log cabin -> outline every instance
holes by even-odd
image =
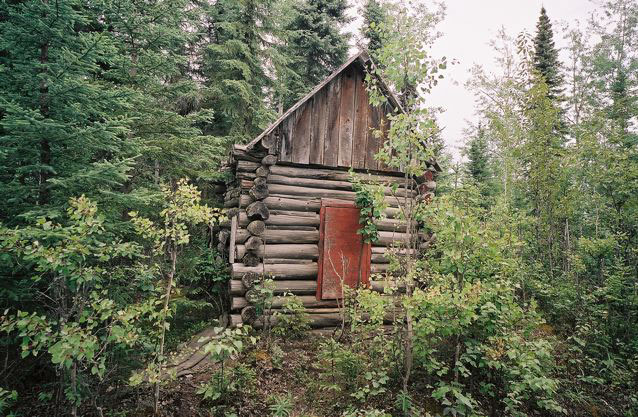
[[[389,125],[388,114],[403,111],[399,102],[382,80],[376,79],[386,100],[380,106],[371,106],[366,87],[366,75],[374,76],[368,54],[362,52],[353,56],[282,115],[256,138],[246,145],[233,145],[228,165],[234,175],[234,183],[226,190],[224,206],[228,208],[230,220],[229,230],[222,232],[219,248],[226,253],[231,266],[230,297],[232,326],[241,323],[259,325],[257,310],[253,304],[259,300],[259,292],[254,286],[264,275],[273,279],[275,296],[272,307],[280,308],[284,301],[283,294],[293,294],[299,297],[309,313],[312,327],[330,327],[341,323],[337,300],[341,293],[341,283],[352,286],[361,283],[379,291],[383,291],[383,281],[375,281],[375,274],[386,271],[388,263],[385,250],[395,242],[406,238],[405,224],[397,219],[401,197],[393,195],[390,187],[386,187],[387,219],[378,222],[379,240],[372,245],[364,245],[359,234],[359,211],[354,204],[355,194],[349,181],[348,170],[352,169],[366,179],[390,185],[394,183],[405,185],[405,174],[386,166],[375,158],[387,136]],[[422,178],[414,178],[413,196],[431,194],[435,187],[434,177],[438,167],[434,162]],[[374,130],[384,133],[374,136]]]

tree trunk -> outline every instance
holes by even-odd
[[[77,417],[77,405],[76,401],[77,395],[77,364],[74,360],[71,371],[71,378],[72,390],[74,398],[73,399],[73,403],[71,413],[72,417]]]
[[[38,196],[38,204],[42,206],[48,203],[50,199],[50,191],[48,187],[48,181],[50,177],[50,168],[52,160],[52,153],[49,138],[43,134],[40,140],[40,162],[38,184],[39,185]],[[48,119],[50,114],[49,99],[49,93],[47,80],[44,75],[48,72],[47,66],[49,57],[49,43],[47,39],[40,47],[40,63],[42,67],[40,71],[42,75],[39,87],[39,102],[40,112],[43,118]],[[48,0],[43,0],[44,5],[48,5]]]
[[[159,352],[160,363],[159,364],[160,368],[163,361],[165,341],[166,325],[166,320],[173,282],[176,269],[177,249],[173,247],[170,254],[171,258],[171,270],[169,274],[162,314],[162,326],[160,339]],[[158,416],[159,406],[160,385],[158,381],[155,386],[154,401],[154,416]]]

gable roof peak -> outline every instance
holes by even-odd
[[[245,145],[234,145],[237,149],[249,150],[262,140],[265,136],[269,134],[296,110],[313,97],[318,92],[351,65],[356,62],[360,63],[364,70],[374,76],[378,81],[382,91],[394,108],[403,113],[403,109],[399,101],[385,82],[375,73],[370,71],[370,67],[373,63],[368,53],[365,49],[361,49],[348,59],[338,68],[329,75],[321,82],[314,87],[311,91],[298,101],[285,112],[267,128],[249,143]]]

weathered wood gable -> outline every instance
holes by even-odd
[[[285,113],[257,138],[247,146],[247,150],[263,141],[269,144],[273,143],[280,162],[300,164],[322,165],[326,167],[352,167],[356,169],[380,170],[387,171],[391,169],[376,161],[374,155],[380,150],[387,135],[389,124],[386,115],[399,108],[399,104],[388,91],[388,100],[380,106],[370,105],[365,82],[368,60],[366,54],[360,54],[353,57]],[[379,137],[372,132],[382,129],[383,135]]]

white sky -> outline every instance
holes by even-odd
[[[442,135],[447,145],[448,151],[458,158],[460,154],[459,149],[464,143],[462,132],[468,121],[474,120],[474,96],[463,86],[470,75],[470,69],[475,63],[481,65],[489,72],[496,71],[495,53],[489,45],[489,40],[494,39],[499,28],[503,26],[508,34],[514,37],[524,29],[533,35],[541,6],[544,5],[554,28],[554,39],[558,48],[565,45],[558,31],[561,22],[571,24],[578,20],[584,24],[597,5],[587,0],[443,0],[447,7],[445,20],[438,26],[444,35],[437,40],[432,52],[434,56],[446,56],[449,62],[452,57],[458,61],[457,65],[449,66],[445,74],[446,78],[434,89],[430,97],[432,106],[442,106],[446,111],[439,116],[439,124],[444,128]],[[361,21],[356,11],[358,7],[354,6],[350,11],[355,17],[357,27]],[[351,3],[361,3],[356,0]]]

